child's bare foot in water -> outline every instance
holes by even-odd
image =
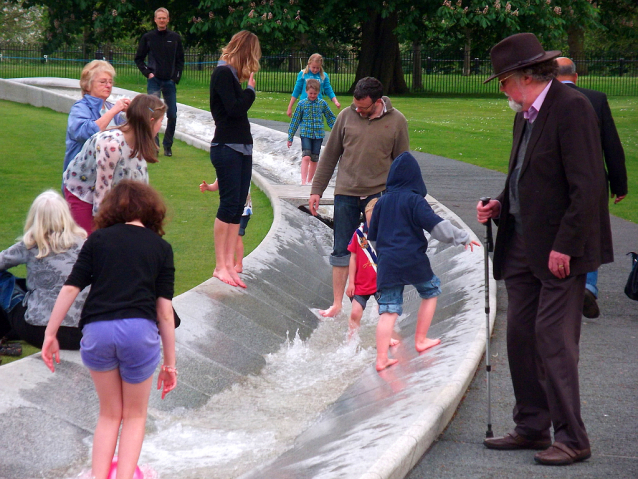
[[[341,308],[334,305],[331,306],[331,307],[326,310],[321,310],[320,309],[319,314],[324,317],[335,317],[341,310]]]
[[[386,359],[378,358],[377,357],[376,368],[377,371],[381,371],[384,369],[397,363],[399,359],[384,358]]]
[[[233,280],[233,279],[229,273],[224,270],[220,270],[216,268],[214,271],[213,276],[214,277],[220,280],[225,283],[235,287],[239,285]]]
[[[420,353],[439,344],[440,344],[441,340],[439,339],[430,339],[426,338],[422,341],[418,342],[415,343],[415,347],[418,352]]]

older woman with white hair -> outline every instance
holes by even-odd
[[[5,336],[11,330],[23,340],[38,348],[42,347],[47,324],[57,297],[69,274],[85,241],[87,234],[73,219],[67,204],[60,194],[52,190],[48,190],[38,196],[30,208],[24,228],[24,235],[20,241],[0,253],[0,337]],[[58,336],[61,349],[79,350],[82,333],[78,327],[82,307],[88,291],[83,291],[75,301],[63,321]],[[27,275],[26,283],[6,270],[21,264],[26,264]]]
[[[125,123],[125,118],[120,113],[126,111],[130,102],[129,98],[121,98],[113,104],[106,101],[111,94],[114,78],[116,74],[111,64],[102,60],[94,60],[87,64],[81,73],[80,84],[83,97],[73,105],[69,113],[66,140],[66,148],[63,171],[79,152],[86,141],[94,134],[105,130],[110,126],[117,126]]]

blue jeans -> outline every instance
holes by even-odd
[[[334,248],[329,260],[331,266],[349,266],[350,252],[346,249],[354,232],[360,223],[361,214],[363,214],[366,206],[371,199],[381,197],[381,192],[362,198],[355,196],[335,195],[334,202]]]
[[[218,145],[210,148],[210,155],[211,161],[216,170],[220,197],[220,205],[216,216],[220,221],[231,224],[240,224],[251,181],[252,171],[252,156],[242,154],[225,145]]]
[[[394,313],[401,315],[403,311],[403,295],[404,285],[397,285],[378,291],[375,296],[379,305],[379,314],[388,313]],[[413,285],[416,289],[422,299],[430,299],[440,295],[442,292],[440,288],[440,279],[434,274],[431,280],[421,283]]]
[[[595,271],[587,273],[586,280],[586,289],[587,289],[593,293],[596,298],[598,297],[597,278],[598,280],[598,270]]]
[[[302,156],[311,156],[311,161],[316,162],[318,161],[323,141],[323,138],[315,139],[305,137],[301,137],[302,149]]]
[[[176,86],[173,80],[161,80],[155,77],[147,80],[147,93],[158,97],[159,98],[163,97],[167,107],[166,118],[167,116],[167,126],[164,134],[163,145],[165,147],[171,147],[173,143],[173,139],[176,125],[177,110],[176,99]]]

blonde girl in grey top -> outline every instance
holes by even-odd
[[[41,349],[47,323],[58,294],[71,271],[86,237],[86,232],[76,224],[71,215],[67,204],[60,194],[52,190],[48,190],[38,196],[31,205],[24,229],[24,235],[20,241],[0,253],[0,272],[21,264],[26,264],[27,273],[25,294],[23,300],[8,311],[4,308],[0,308],[0,337],[12,329],[24,340]],[[84,291],[74,303],[65,318],[61,332],[64,342],[63,349],[79,349],[81,333],[78,327],[82,307],[88,291]]]

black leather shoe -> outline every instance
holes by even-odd
[[[507,450],[528,449],[539,450],[546,449],[551,446],[551,439],[530,439],[512,431],[501,437],[487,438],[482,442],[488,449],[503,450]]]
[[[164,156],[171,157],[172,155],[172,151],[171,147],[166,147],[165,145],[164,150]]]
[[[586,289],[585,292],[583,308],[583,316],[590,319],[598,318],[600,314],[600,310],[595,295],[588,289]]]

